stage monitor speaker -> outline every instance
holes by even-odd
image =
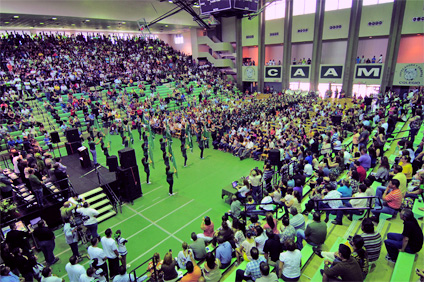
[[[331,119],[334,126],[340,126],[341,124],[342,116],[334,115],[330,117],[332,118]]]
[[[271,149],[268,154],[268,160],[269,160],[271,165],[279,165],[280,163],[280,151],[277,149]]]
[[[68,155],[72,155],[76,153],[78,153],[78,148],[82,146],[81,142],[68,142],[66,143],[65,144],[65,145],[67,152]]]
[[[65,132],[65,135],[69,143],[81,141],[80,136],[78,130],[79,129],[73,128],[69,129],[68,128]]]
[[[131,167],[137,166],[136,157],[134,149],[130,148],[126,148],[124,149],[118,151],[118,152],[120,163],[121,168],[125,169]]]
[[[117,156],[113,156],[115,155],[108,157],[107,156],[106,164],[109,168],[109,171],[112,172],[116,172],[118,168],[118,160]]]
[[[118,167],[117,172],[117,179],[120,186],[120,195],[124,201],[130,202],[142,196],[142,193],[139,173],[138,166],[123,169]]]
[[[60,141],[59,133],[56,131],[50,133],[51,142],[55,144],[59,143]]]

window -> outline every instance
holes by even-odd
[[[378,4],[389,3],[394,2],[394,0],[363,0],[363,6],[374,5]]]
[[[351,8],[352,2],[352,0],[326,0],[325,7],[325,11],[329,11],[343,9]]]
[[[316,7],[316,0],[295,0],[297,1],[293,1],[293,16],[307,14],[315,13]]]
[[[177,44],[182,44],[184,43],[184,39],[182,34],[178,34],[176,35],[175,35],[174,39],[174,43]]]
[[[282,18],[286,17],[285,16],[285,0],[277,0],[268,5],[265,9],[265,20],[272,20]]]

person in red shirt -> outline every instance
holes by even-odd
[[[400,208],[402,203],[403,198],[402,193],[399,188],[400,184],[399,180],[393,178],[389,183],[384,192],[381,196],[377,194],[377,196],[383,200],[383,204],[381,207],[379,201],[376,201],[374,209],[371,212],[375,215],[371,219],[378,223],[380,214],[383,213],[394,215],[396,215]]]
[[[366,179],[366,172],[365,168],[361,166],[359,161],[357,159],[354,163],[354,165],[359,175],[359,181],[362,182]]]
[[[190,254],[191,260],[186,263],[186,266],[187,274],[185,275],[181,278],[181,282],[197,282],[199,278],[202,274],[200,267],[197,264],[193,256],[193,254],[190,250]]]

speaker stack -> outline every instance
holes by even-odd
[[[271,149],[268,154],[268,160],[269,160],[271,165],[276,166],[278,166],[280,163],[280,151],[277,149]]]
[[[81,140],[79,134],[78,129],[74,128],[70,129],[68,129],[64,132],[68,142],[64,144],[65,145],[68,155],[71,155],[77,153],[78,151],[77,149],[82,146]]]
[[[140,180],[139,171],[136,160],[135,150],[131,148],[126,148],[119,151],[118,152],[121,167],[117,167],[117,178],[120,185],[120,193],[123,200],[130,202],[142,196],[142,192]],[[109,169],[114,169],[113,165],[117,164],[117,160],[113,158],[117,156],[112,156],[106,161],[110,162]]]
[[[111,155],[113,156],[107,157],[106,164],[109,168],[109,171],[112,172],[116,172],[118,168],[118,160],[117,156]]]
[[[59,143],[60,141],[59,133],[56,131],[50,133],[50,138],[52,143],[55,144]]]

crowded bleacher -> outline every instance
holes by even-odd
[[[424,160],[423,93],[417,90],[400,95],[389,91],[375,97],[371,106],[363,98],[324,99],[313,93],[295,96],[285,92],[270,94],[242,93],[227,75],[210,65],[200,65],[191,58],[159,40],[147,40],[140,37],[125,40],[101,36],[92,37],[39,34],[35,36],[9,34],[1,39],[3,62],[1,73],[0,137],[2,154],[14,165],[10,170],[1,170],[1,198],[38,207],[46,204],[43,185],[53,183],[51,194],[59,201],[72,202],[73,191],[63,180],[67,178],[66,169],[52,153],[55,149],[49,132],[59,131],[61,140],[56,146],[63,146],[66,129],[77,128],[82,139],[95,139],[107,156],[108,144],[102,137],[119,133],[125,148],[143,139],[149,128],[159,136],[183,140],[195,135],[199,143],[206,138],[206,146],[230,154],[242,160],[249,158],[256,160],[258,168],[246,172],[246,176],[226,192],[230,203],[229,212],[222,215],[222,219],[205,217],[178,252],[161,254],[152,251],[152,259],[141,271],[132,273],[125,260],[125,239],[107,230],[100,249],[98,237],[91,234],[88,251],[91,260],[88,269],[79,264],[81,257],[76,251],[65,268],[70,281],[188,281],[278,281],[298,281],[312,255],[324,259],[312,281],[365,281],[368,274],[378,267],[381,248],[387,248],[386,260],[393,266],[393,275],[411,275],[402,269],[415,260],[415,255],[423,248],[423,230],[416,218],[424,217]],[[54,281],[50,265],[57,263],[52,250],[42,249],[46,260],[37,262],[37,255],[27,247],[25,236],[13,224],[2,245],[1,255],[3,262],[0,281],[18,281],[20,277],[26,281]],[[326,242],[327,230],[333,225],[344,225],[361,220],[361,232],[351,232],[330,246]],[[386,237],[380,231],[386,220],[403,220],[403,234],[389,232]],[[43,240],[52,235],[42,223],[34,233]],[[18,180],[29,188],[23,193],[17,184]],[[71,246],[73,235],[71,230],[66,242]],[[417,273],[424,282],[424,271],[417,268]]]

